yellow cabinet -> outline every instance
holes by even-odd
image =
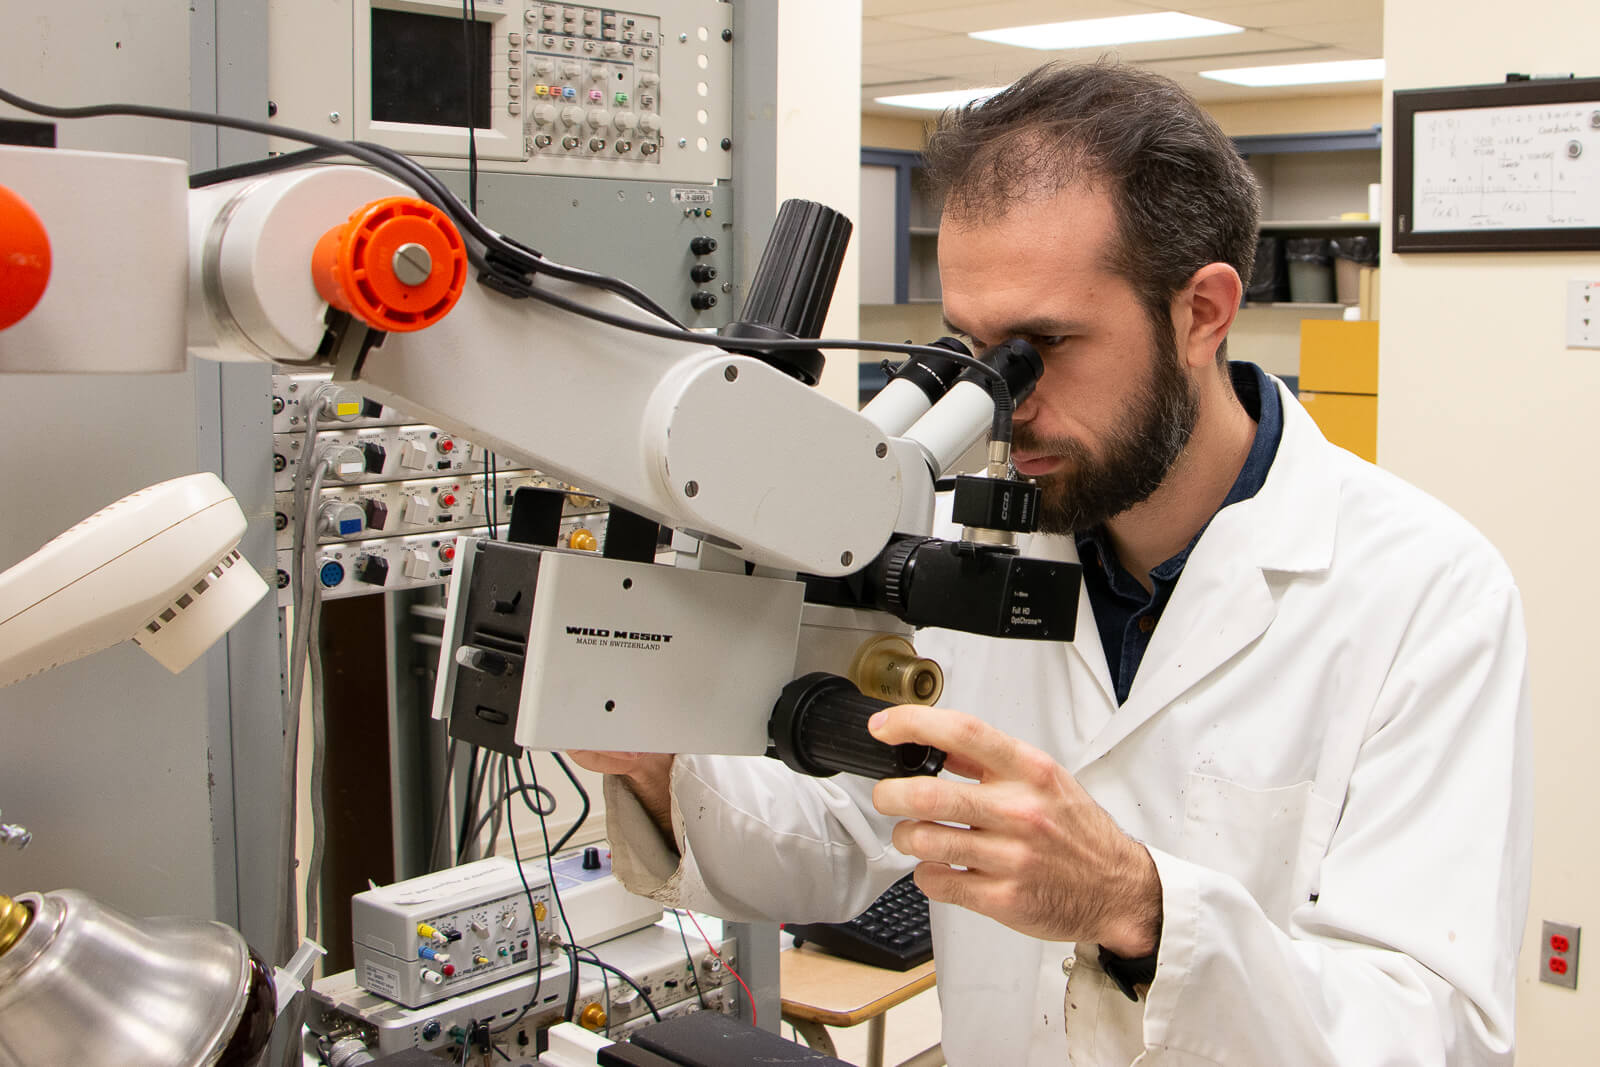
[[[1376,462],[1378,354],[1378,322],[1356,322],[1305,320],[1301,324],[1299,399],[1329,440],[1371,462]]]

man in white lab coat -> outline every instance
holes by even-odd
[[[1328,443],[1290,393],[1253,365],[1227,363],[1223,346],[1253,260],[1259,194],[1227,139],[1174,84],[1149,74],[1107,66],[1041,69],[986,103],[946,116],[928,144],[929,172],[948,192],[938,247],[946,319],[979,346],[1023,336],[1041,351],[1046,372],[1016,416],[1016,468],[1042,484],[1044,524],[1024,553],[1083,562],[1077,641],[1067,645],[923,632],[918,650],[941,661],[950,681],[939,708],[890,708],[872,726],[881,741],[934,744],[950,754],[940,779],[801,779],[772,760],[584,753],[581,762],[604,772],[617,869],[637,892],[739,918],[846,919],[911,867],[932,905],[946,1056],[952,1064],[1482,1064],[1511,1062],[1515,968],[1528,897],[1531,774],[1525,640],[1518,593],[1504,562],[1479,534],[1438,502]]]

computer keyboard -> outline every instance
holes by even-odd
[[[786,923],[784,929],[792,935],[797,946],[808,941],[832,955],[891,970],[906,971],[927,961],[933,956],[928,900],[908,874],[888,889],[862,914],[844,923]]]

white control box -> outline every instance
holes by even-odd
[[[362,988],[413,1009],[535,968],[539,953],[537,938],[552,931],[555,911],[547,875],[540,864],[525,864],[521,878],[513,861],[499,856],[357,894],[351,899],[355,970]]]

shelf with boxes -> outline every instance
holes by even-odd
[[[1247,284],[1245,306],[1293,306],[1312,310],[1369,303],[1363,294],[1362,269],[1377,269],[1380,225],[1375,213],[1381,176],[1381,132],[1375,128],[1367,130],[1243,137],[1234,138],[1235,145],[1255,173],[1261,186],[1263,215],[1254,274]]]

